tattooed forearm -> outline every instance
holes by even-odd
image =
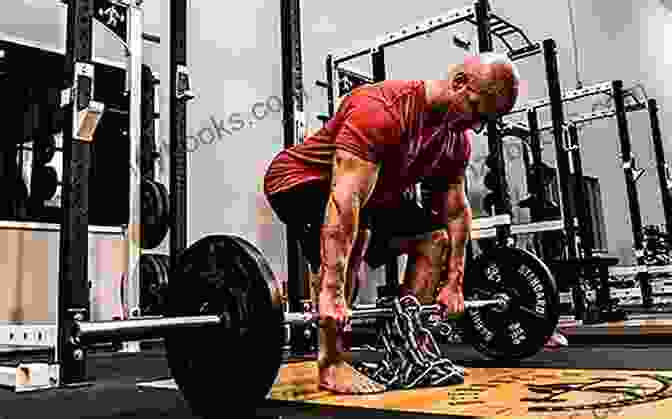
[[[346,275],[347,269],[347,258],[349,237],[340,226],[330,226],[326,225],[322,227],[321,236],[321,250],[322,266],[321,270],[322,282],[322,290],[328,290],[339,299],[344,297],[345,287],[347,279]]]
[[[447,225],[447,255],[440,276],[437,293],[443,288],[448,287],[456,291],[462,291],[464,284],[464,278],[466,255],[466,245],[470,236],[471,230],[472,216],[470,208],[466,207],[462,212],[462,215],[451,220]]]
[[[345,304],[344,296],[349,277],[351,261],[358,236],[360,215],[362,209],[373,191],[374,186],[377,180],[379,168],[377,164],[363,160],[347,152],[338,149],[334,157],[330,193],[326,207],[324,221],[321,233],[321,249],[322,267],[320,273],[322,283],[321,292],[327,292],[338,297],[338,304]]]
[[[348,278],[348,268],[357,235],[362,200],[358,193],[347,194],[345,199],[339,199],[338,191],[332,191],[321,233],[321,250],[323,282],[323,289],[332,290],[339,298],[343,296]]]

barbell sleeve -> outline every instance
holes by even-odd
[[[218,315],[205,315],[203,316],[179,317],[171,317],[114,321],[75,322],[73,336],[78,344],[86,346],[118,340],[125,341],[132,341],[154,339],[164,337],[167,332],[220,325],[222,321]]]

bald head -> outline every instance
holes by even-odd
[[[520,80],[519,72],[514,64],[506,55],[495,53],[486,53],[467,57],[464,62],[453,66],[444,80],[431,82],[428,97],[428,104],[431,109],[444,113],[455,129],[472,129],[476,130],[483,125],[484,121],[495,119],[509,112],[513,107],[517,99]]]
[[[471,80],[473,86],[486,96],[489,95],[497,98],[497,112],[500,114],[507,113],[514,106],[518,96],[518,92],[520,81],[520,75],[518,70],[514,63],[507,55],[499,53],[483,53],[476,56],[470,56],[465,59],[462,65],[459,65],[457,71],[462,70]]]

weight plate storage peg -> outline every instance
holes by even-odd
[[[461,327],[465,335],[465,339],[480,353],[490,358],[500,360],[519,360],[530,357],[538,353],[555,330],[559,320],[559,295],[554,278],[547,266],[538,258],[528,251],[511,247],[497,247],[478,256],[467,268],[464,284],[464,294],[465,300],[489,299],[504,296],[509,298],[509,304],[505,309],[495,306],[467,309],[461,320]]]
[[[277,376],[282,360],[282,347],[284,343],[284,316],[281,303],[281,290],[265,258],[253,245],[239,237],[224,235],[211,235],[198,240],[179,255],[168,285],[167,316],[218,315],[224,320],[220,326],[207,327],[167,334],[165,339],[169,365],[173,377],[187,402],[197,415],[207,418],[217,418],[235,415],[236,410],[248,410],[266,398]]]

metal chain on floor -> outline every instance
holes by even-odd
[[[430,316],[426,324],[428,328],[432,331],[435,336],[438,335],[439,343],[450,344],[458,344],[463,343],[462,335],[456,321],[454,320],[443,320],[438,317]]]
[[[372,349],[384,355],[383,359],[378,362],[361,362],[354,365],[357,369],[372,379],[386,386],[388,390],[406,389],[457,384],[464,381],[464,369],[443,356],[431,332],[423,324],[422,320],[421,305],[414,296],[406,296],[399,299],[393,299],[384,303],[391,306],[394,314],[391,318],[379,320],[383,323],[378,337],[380,347]]]

